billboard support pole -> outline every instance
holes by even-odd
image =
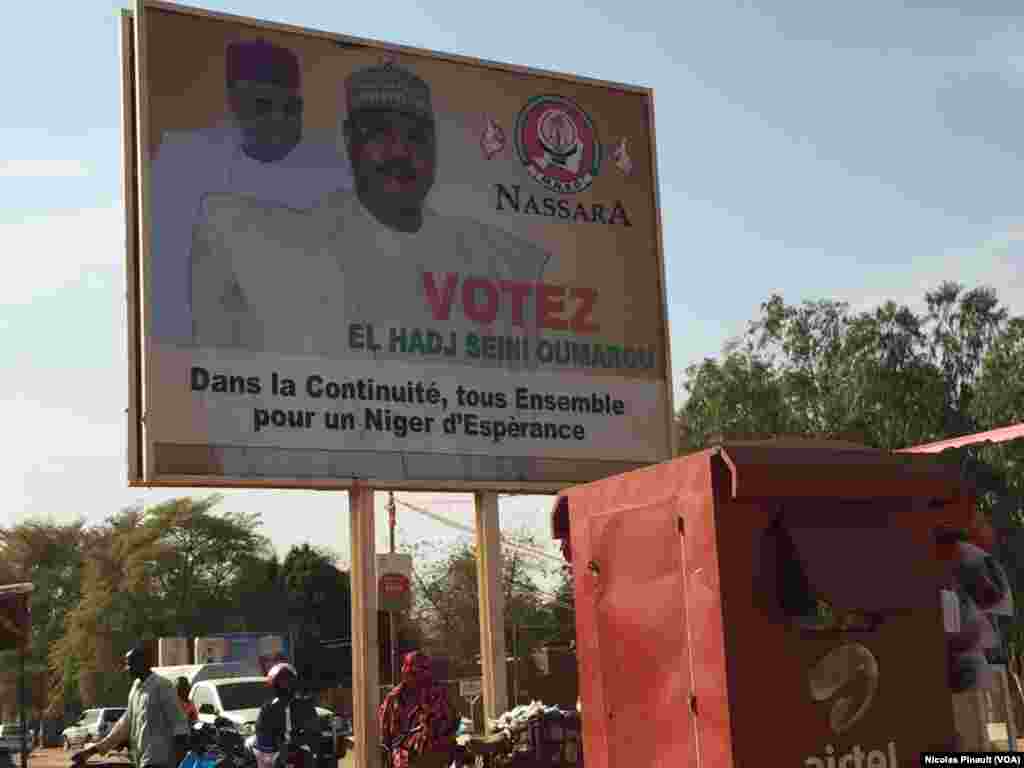
[[[475,496],[476,549],[481,641],[481,656],[484,709],[486,731],[490,731],[489,722],[495,719],[508,708],[504,615],[504,595],[502,589],[502,560],[500,542],[500,525],[498,497],[496,492],[477,492]]]
[[[389,611],[389,668],[392,684],[397,685],[399,681],[398,654],[395,611]],[[388,494],[389,553],[394,554],[396,549],[396,541],[395,537],[396,527],[396,504],[393,491]]]
[[[380,698],[379,681],[379,656],[377,622],[377,598],[374,506],[374,490],[361,484],[355,484],[349,492],[351,559],[353,692],[353,732],[355,744],[355,768],[380,768],[380,736],[378,732],[377,713]]]

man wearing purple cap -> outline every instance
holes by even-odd
[[[436,180],[437,128],[428,84],[405,68],[390,64],[356,70],[345,82],[346,117],[344,133],[355,180],[355,192],[345,188],[330,191],[311,212],[297,211],[228,195],[208,196],[193,247],[193,301],[196,313],[196,343],[205,346],[239,346],[254,350],[341,358],[349,355],[345,330],[348,323],[372,323],[383,329],[396,326],[423,327],[438,322],[434,300],[448,274],[457,273],[460,279],[530,283],[541,279],[550,256],[542,249],[504,230],[469,218],[439,214],[425,204]],[[515,307],[507,301],[487,325],[471,319],[457,305],[442,322],[446,332],[528,334],[535,315],[532,295]],[[531,361],[472,359],[473,366],[526,367]],[[401,351],[386,348],[362,352],[379,358],[408,359]]]
[[[152,207],[153,288],[154,294],[153,331],[158,341],[190,344],[193,336],[191,301],[190,251],[194,227],[206,194],[231,194],[297,209],[309,208],[329,190],[351,187],[351,171],[330,135],[311,140],[303,137],[303,107],[300,63],[293,52],[261,39],[231,43],[225,51],[228,119],[214,127],[192,132],[166,132],[153,162]]]

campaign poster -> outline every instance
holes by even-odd
[[[140,452],[137,484],[340,488],[358,479],[379,488],[550,491],[668,459],[672,450],[671,388],[650,89],[594,81],[225,16],[166,3],[139,0],[132,16],[125,125],[130,267],[137,266],[138,280],[129,288],[130,344],[139,397],[132,408]]]

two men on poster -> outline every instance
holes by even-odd
[[[420,326],[443,317],[447,331],[480,330],[480,314],[451,315],[453,279],[493,285],[533,285],[540,282],[550,256],[541,249],[500,229],[470,219],[440,215],[425,204],[437,174],[437,127],[428,84],[409,71],[392,63],[360,69],[344,81],[346,159],[323,144],[302,143],[299,67],[291,52],[257,41],[228,47],[228,91],[235,131],[201,131],[189,141],[164,140],[154,163],[154,240],[157,338],[209,347],[338,358],[349,356],[351,322],[371,327]],[[501,302],[485,320],[490,332],[528,333],[535,315],[528,295]],[[232,146],[225,169],[198,153],[185,165],[185,149],[218,144]],[[180,298],[182,263],[188,264],[188,301]],[[388,350],[368,343],[367,354],[388,356]],[[201,171],[191,184],[182,182],[195,170]],[[174,307],[187,307],[188,335],[185,316]],[[176,194],[175,206],[165,200]]]

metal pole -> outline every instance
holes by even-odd
[[[25,683],[26,667],[25,661],[26,657],[26,648],[24,645],[19,651],[20,667],[18,692],[19,706],[19,713],[21,729],[21,752],[22,768],[28,768],[27,734],[26,699]]]
[[[389,611],[389,648],[391,679],[393,684],[397,685],[399,674],[397,655],[397,643],[396,620],[394,611]],[[389,550],[391,554],[395,554],[396,544],[396,504],[393,492],[389,492],[388,501],[389,529]]]
[[[519,648],[519,623],[513,624],[513,648],[514,668],[513,691],[513,700],[510,707],[514,708],[519,705],[519,687],[520,671]]]

